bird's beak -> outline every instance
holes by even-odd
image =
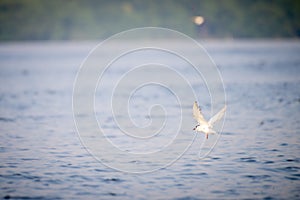
[[[193,128],[194,131],[196,128]]]

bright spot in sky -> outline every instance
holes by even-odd
[[[201,16],[195,16],[194,18],[194,22],[196,25],[200,25],[204,23],[204,18]]]

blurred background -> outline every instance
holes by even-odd
[[[285,38],[289,37],[296,38],[300,38],[300,2],[295,0],[236,0],[218,1],[214,0],[210,1],[200,0],[172,0],[159,1],[133,0],[129,1],[119,0],[108,1],[100,0],[72,0],[66,1],[54,0],[50,1],[30,0],[0,0],[0,41],[17,40],[86,40],[107,38],[113,34],[132,28],[150,26],[155,26],[173,29],[184,33],[192,37],[219,38]]]
[[[300,39],[300,1],[294,0],[152,0],[43,0],[0,0],[0,198],[9,199],[121,199],[170,199],[187,200],[210,199],[300,199]],[[89,53],[100,41],[125,30],[147,26],[155,26],[177,30],[201,42],[219,69],[225,87],[227,108],[225,122],[221,137],[211,154],[201,161],[197,158],[205,137],[199,133],[190,148],[174,164],[153,173],[141,174],[122,173],[97,161],[80,142],[74,122],[72,102],[74,81],[82,63]],[[186,114],[188,130],[181,134],[188,138],[196,137],[192,129],[196,123],[192,118],[192,104],[181,107],[177,105],[174,95],[183,94],[185,102],[191,96],[179,79],[173,79],[168,70],[138,70],[133,78],[126,73],[135,64],[164,60],[172,69],[179,71],[183,78],[190,81],[198,96],[198,101],[207,119],[210,115],[211,96],[206,95],[207,89],[201,80],[196,79],[190,65],[163,51],[149,51],[145,49],[122,57],[105,71],[105,82],[96,91],[95,108],[109,139],[125,149],[142,152],[158,148],[159,143],[151,140],[145,145],[138,139],[138,146],[134,145],[115,123],[108,98],[113,97],[119,102],[128,102],[131,119],[141,127],[148,123],[150,107],[153,121],[161,122],[164,118],[159,112],[152,112],[152,107],[158,103],[165,106],[168,120],[163,133],[173,134],[174,124],[181,125],[181,108]],[[167,79],[178,92],[173,94],[158,87],[139,87],[132,93],[129,86],[135,81],[128,81],[128,88],[116,87],[115,81],[125,77],[137,81],[155,77],[164,83]],[[91,61],[96,67],[121,50],[139,43],[131,39],[121,40],[99,48],[104,52]],[[107,148],[102,153],[110,158],[103,161],[107,164],[127,164],[135,169],[144,165],[154,170],[158,163],[116,156]],[[168,38],[158,42],[199,59],[199,52],[178,41]],[[156,156],[165,164],[178,156],[178,149],[161,151],[162,156]],[[89,113],[79,116],[86,120],[86,133],[92,132]],[[192,140],[179,139],[178,143],[184,147]],[[121,114],[118,109],[118,117],[126,121],[129,117]],[[218,136],[209,136],[207,147]],[[92,80],[89,75],[83,82],[88,83]],[[108,94],[116,91],[123,92],[113,96]],[[167,134],[164,141],[166,145],[170,138]],[[133,98],[128,101],[127,94],[133,94]],[[89,107],[83,102],[82,108]],[[123,123],[131,128],[135,126]],[[141,133],[136,130],[133,135]],[[195,123],[189,128],[189,123]]]

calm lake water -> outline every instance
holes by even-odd
[[[192,142],[191,146],[177,160],[178,150],[162,151],[168,144],[169,138],[173,138],[180,114],[172,102],[177,102],[171,91],[162,89],[160,84],[152,87],[137,88],[129,105],[133,123],[140,127],[147,127],[149,106],[145,109],[142,105],[165,105],[167,113],[161,110],[153,111],[152,122],[161,125],[162,120],[167,120],[162,130],[166,134],[159,138],[165,146],[155,140],[145,145],[133,142],[128,143],[126,134],[120,135],[120,131],[111,118],[107,96],[113,89],[115,77],[125,75],[124,66],[107,73],[111,73],[102,85],[104,86],[95,90],[95,115],[110,140],[121,148],[125,154],[140,153],[146,157],[156,150],[162,150],[158,161],[165,165],[176,159],[166,167],[147,173],[129,173],[121,167],[134,163],[137,169],[142,166],[149,171],[157,167],[157,162],[145,162],[113,154],[108,150],[104,161],[100,162],[82,145],[75,126],[72,109],[72,100],[73,84],[81,63],[97,42],[46,42],[0,43],[0,197],[9,199],[198,199],[300,199],[300,55],[300,41],[253,41],[208,41],[202,43],[218,67],[223,78],[227,102],[227,110],[225,123],[220,139],[211,153],[203,159],[199,159],[198,155],[204,140],[204,135],[200,134],[196,136],[192,131],[183,133],[184,137],[177,142],[185,147]],[[209,116],[210,99],[201,94],[206,94],[207,90],[195,82],[191,85],[199,92],[198,97],[204,113]],[[140,71],[132,78],[143,79],[150,76],[148,72]],[[114,97],[118,102],[127,102],[128,96],[121,93]],[[153,69],[154,77],[161,75],[164,81],[166,72]],[[188,94],[182,89],[180,84],[175,81],[172,87],[177,88],[188,98]],[[126,130],[127,117],[120,113],[119,119]],[[184,105],[183,114],[191,112],[189,105]],[[208,140],[216,142],[216,136],[212,136]],[[182,66],[174,59],[174,65]],[[191,76],[188,71],[181,74]],[[191,119],[188,125],[196,123]],[[85,131],[89,132],[88,122]],[[138,60],[142,57],[133,57]],[[144,136],[149,136],[147,131]]]

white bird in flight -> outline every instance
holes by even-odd
[[[205,133],[206,139],[208,139],[208,135],[211,134],[215,134],[216,132],[213,128],[214,123],[221,119],[223,116],[226,110],[226,105],[215,115],[208,121],[204,118],[200,108],[199,107],[196,101],[195,100],[193,107],[193,116],[199,124],[192,130],[196,130],[196,131]]]

